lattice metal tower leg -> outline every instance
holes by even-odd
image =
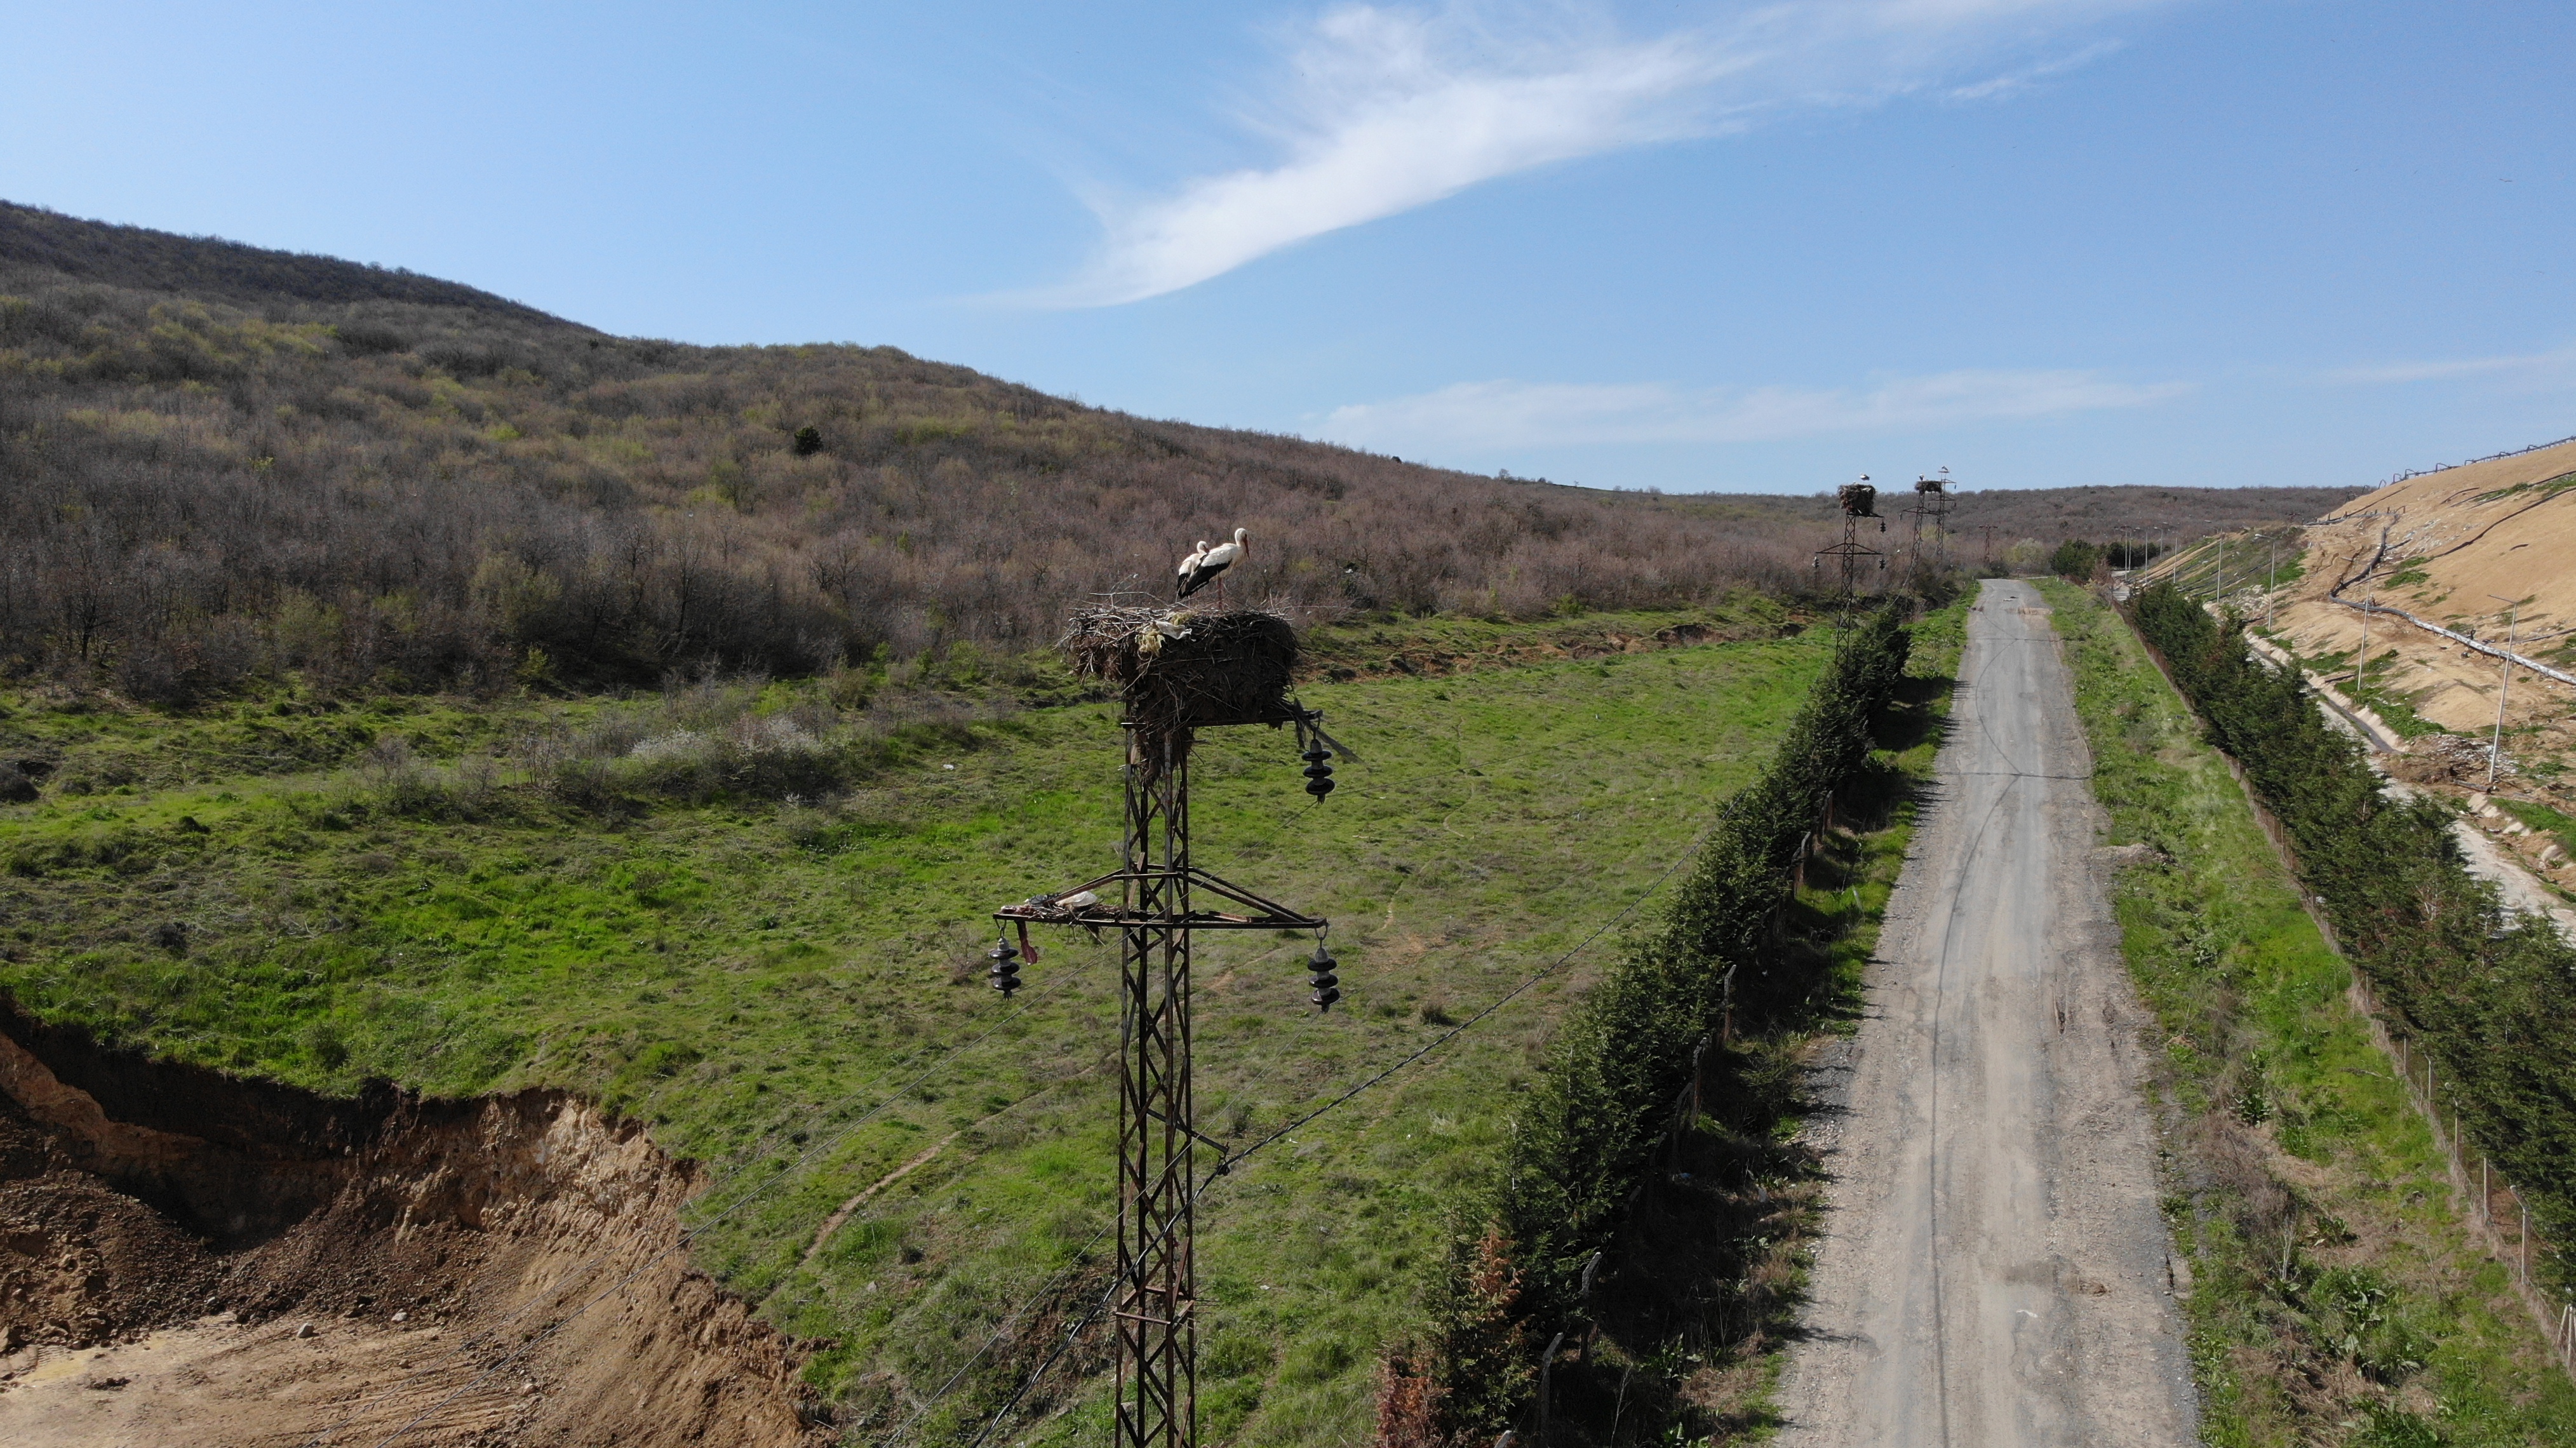
[[[1190,990],[1191,933],[1184,921],[1189,910],[1188,734],[1168,737],[1131,729],[1126,794],[1127,907],[1148,920],[1122,928],[1122,1070],[1120,1115],[1117,1410],[1117,1448],[1191,1448],[1195,1441],[1195,1321]]]

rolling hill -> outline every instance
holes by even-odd
[[[1289,437],[1135,418],[876,346],[705,347],[611,336],[485,292],[396,270],[106,224],[0,202],[0,668],[100,679],[132,697],[184,703],[284,669],[332,688],[424,691],[517,681],[633,685],[704,667],[792,674],[968,649],[1021,653],[1052,638],[1071,599],[1111,589],[1153,589],[1189,540],[1249,526],[1256,546],[1233,591],[1319,616],[1454,613],[1504,618],[1711,602],[1737,590],[1798,591],[1834,514],[1828,497],[1666,496],[1475,476]],[[2215,526],[2305,519],[2333,502],[2333,490],[2076,489],[1966,494],[1958,504],[1959,556],[1990,539],[2123,536],[2182,510]]]

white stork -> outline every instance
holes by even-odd
[[[1209,546],[1206,540],[1199,540],[1192,551],[1179,561],[1176,571],[1176,597],[1186,597],[1190,589],[1192,578],[1204,559]]]
[[[1219,608],[1225,607],[1221,575],[1242,559],[1248,553],[1248,530],[1239,527],[1234,532],[1232,541],[1210,549],[1202,543],[1200,552],[1183,562],[1177,597],[1185,599],[1212,581],[1219,582]]]

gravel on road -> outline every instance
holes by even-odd
[[[2104,894],[2110,871],[2067,671],[2037,589],[2022,581],[1987,581],[1970,616],[1957,705],[1936,770],[1937,793],[1891,904],[1860,1030],[1819,1060],[1817,1124],[1832,1180],[1809,1308],[1782,1387],[1783,1443],[1820,1448],[2181,1447],[2196,1441],[2196,1413],[2168,1233],[2162,1219],[2141,1033],[2149,1021],[2127,978]]]

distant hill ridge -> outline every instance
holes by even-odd
[[[333,688],[487,687],[509,679],[641,685],[708,668],[794,673],[1035,650],[1056,636],[1073,601],[1105,592],[1167,596],[1174,560],[1195,541],[1249,528],[1255,547],[1226,580],[1233,599],[1327,616],[1456,613],[1502,618],[1705,603],[1745,589],[1790,595],[1815,586],[1810,555],[1836,530],[1829,496],[1622,493],[1431,467],[1303,438],[1136,418],[878,346],[709,347],[608,335],[470,287],[376,267],[96,222],[0,202],[0,672],[107,678],[132,697],[183,701],[280,668]],[[1954,557],[2025,537],[2127,537],[2177,511],[2229,524],[2313,518],[2343,490],[2086,490],[1972,492],[1959,500]],[[1872,583],[1902,578],[1905,524],[1870,537],[1896,560]]]
[[[83,220],[42,208],[0,201],[0,260],[50,269],[70,278],[119,287],[171,292],[254,305],[281,298],[320,303],[387,301],[460,308],[569,327],[576,325],[519,303],[474,288],[409,272],[317,255],[261,248],[217,238],[183,236],[141,227]]]

